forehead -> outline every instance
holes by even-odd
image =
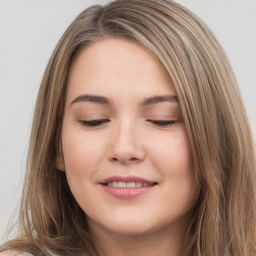
[[[122,94],[131,95],[135,97],[146,96],[151,96],[151,94],[160,94],[158,95],[169,93],[174,94],[174,90],[171,79],[164,67],[157,58],[146,49],[137,43],[124,39],[114,39],[110,38],[94,43],[82,50],[73,63],[70,70],[68,82],[68,97],[70,96],[75,97],[82,93],[93,94],[97,93],[108,97],[121,96]]]

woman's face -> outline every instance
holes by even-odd
[[[58,169],[65,171],[70,188],[76,200],[88,217],[88,222],[92,230],[107,230],[116,234],[142,234],[171,229],[175,226],[181,226],[188,222],[188,214],[199,195],[195,179],[191,151],[179,103],[170,78],[158,60],[142,47],[135,43],[124,39],[105,39],[90,46],[82,51],[72,65],[69,76],[62,135],[63,160],[58,156],[57,163]]]

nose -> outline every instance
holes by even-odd
[[[112,132],[110,139],[111,140],[110,144],[109,153],[108,157],[111,162],[115,162],[124,165],[134,164],[142,162],[145,158],[146,154],[142,139],[138,132],[138,128],[130,122],[124,122],[118,125]]]

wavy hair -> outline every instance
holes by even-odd
[[[5,243],[0,250],[14,249],[44,256],[55,254],[64,255],[81,255],[86,252],[90,256],[98,256],[97,249],[92,240],[86,220],[86,215],[78,205],[69,189],[65,174],[56,169],[55,162],[59,153],[60,137],[65,101],[67,82],[70,66],[80,51],[89,45],[106,38],[123,38],[134,41],[152,52],[160,61],[167,71],[174,85],[181,107],[193,155],[195,175],[201,189],[200,196],[191,213],[191,221],[188,231],[192,238],[187,245],[187,251],[193,251],[190,255],[207,256],[242,256],[256,255],[256,209],[255,192],[256,180],[255,176],[256,166],[255,146],[246,113],[232,68],[220,44],[209,28],[192,12],[171,0],[116,0],[104,6],[94,5],[82,12],[67,29],[57,45],[48,63],[40,88],[36,104],[32,129],[25,181],[19,216],[18,234],[16,238]]]

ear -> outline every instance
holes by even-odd
[[[57,157],[56,158],[55,165],[58,170],[65,172],[65,167],[64,160],[62,155],[58,153]]]

